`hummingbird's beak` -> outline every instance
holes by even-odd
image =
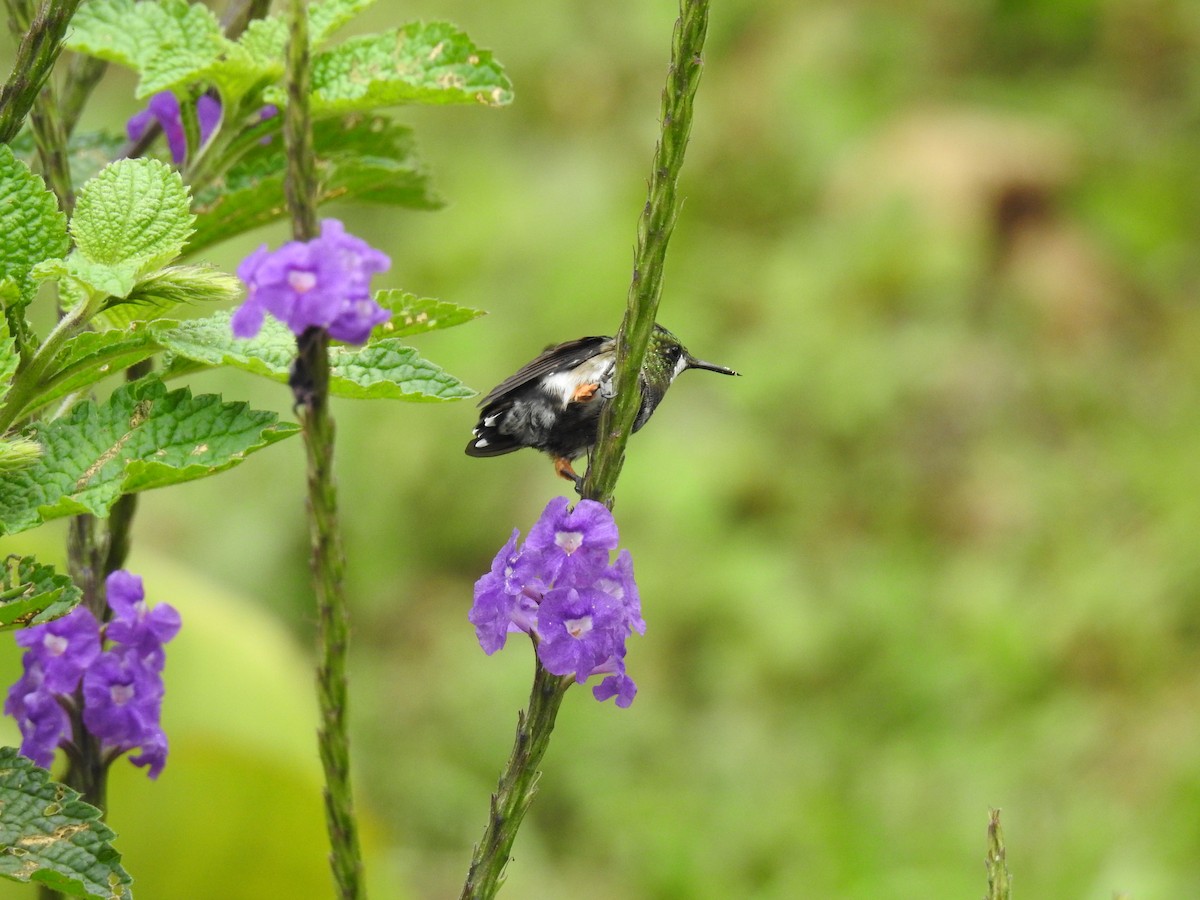
[[[692,369],[700,369],[732,376],[738,376],[741,374],[730,368],[701,360],[689,356],[687,368]]]

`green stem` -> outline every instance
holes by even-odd
[[[989,823],[987,832],[988,846],[985,862],[988,878],[988,892],[985,900],[1011,900],[1011,877],[1007,866],[1006,855],[1000,823],[1000,809],[991,809],[989,817]]]
[[[107,61],[80,54],[72,54],[60,98],[59,107],[64,132],[68,138],[74,131],[87,100],[107,69]]]
[[[661,292],[663,264],[678,206],[676,189],[691,125],[693,100],[699,81],[708,16],[708,0],[681,0],[681,16],[675,27],[670,70],[663,96],[662,135],[655,152],[648,201],[639,222],[634,274],[625,315],[617,340],[616,398],[603,413],[600,440],[585,479],[582,496],[612,505],[613,493],[622,464],[624,448],[641,400],[638,378],[655,318]],[[489,821],[480,844],[476,845],[461,900],[487,900],[498,891],[519,827],[533,799],[539,775],[538,768],[547,749],[558,711],[572,679],[550,675],[535,658],[535,676],[528,711],[519,716],[515,745],[491,802]]]
[[[81,0],[46,0],[34,18],[19,46],[13,68],[6,83],[0,90],[0,143],[7,144],[16,136],[50,73],[62,48],[62,40],[70,20]]]
[[[624,451],[642,399],[638,381],[660,301],[666,253],[678,211],[677,187],[692,124],[694,99],[703,67],[702,52],[707,29],[709,7],[708,0],[681,0],[681,12],[674,29],[671,64],[662,97],[661,136],[655,151],[649,184],[648,199],[638,223],[633,275],[624,318],[616,339],[615,399],[602,413],[597,446],[592,456],[581,495],[612,507],[614,490],[624,461]]]
[[[32,356],[27,365],[18,371],[11,388],[0,410],[0,434],[4,433],[20,417],[22,412],[43,386],[42,381],[57,354],[68,339],[81,330],[95,312],[96,303],[85,299],[71,309],[58,322],[54,329]]]
[[[511,756],[500,778],[497,790],[491,797],[489,820],[482,839],[475,847],[469,871],[460,900],[485,900],[494,896],[500,887],[519,827],[535,795],[539,776],[538,768],[546,752],[562,700],[573,679],[549,674],[535,657],[535,674],[527,713],[519,713],[516,737]]]
[[[328,409],[328,334],[321,328],[309,328],[299,338],[293,381],[307,457],[307,482],[312,553],[311,562],[318,612],[317,639],[320,658],[316,675],[320,718],[318,745],[325,776],[325,811],[331,847],[330,862],[339,897],[343,900],[366,897],[351,783],[347,719],[348,691],[346,670],[349,635],[349,610],[344,588],[344,561],[333,470],[335,427]],[[296,240],[309,240],[316,236],[317,224],[313,193],[315,183],[311,128],[308,105],[309,62],[307,13],[304,0],[291,0],[290,12],[291,28],[287,53],[287,105],[284,128],[288,166],[285,191]]]

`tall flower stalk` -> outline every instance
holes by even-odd
[[[348,695],[346,670],[349,636],[347,599],[344,590],[344,561],[333,470],[334,424],[328,408],[329,392],[328,330],[312,323],[298,333],[298,354],[293,371],[292,383],[307,456],[307,482],[312,571],[318,612],[317,637],[319,658],[317,680],[320,723],[317,743],[325,777],[325,811],[331,848],[330,862],[338,894],[344,900],[365,896],[362,861],[352,795],[347,722]],[[309,113],[309,50],[307,4],[301,0],[292,0],[290,7],[290,34],[287,53],[287,105],[284,122],[287,162],[286,196],[295,242],[308,242],[317,238],[313,141]]]
[[[580,506],[593,501],[602,508],[611,508],[626,445],[641,401],[638,378],[653,329],[659,303],[666,252],[678,210],[677,188],[692,122],[693,102],[700,78],[709,7],[708,0],[681,0],[681,13],[674,30],[670,68],[662,99],[662,132],[654,154],[647,202],[639,222],[634,273],[623,323],[617,337],[616,396],[602,414],[599,441],[584,481]],[[583,668],[569,674],[553,673],[554,664],[543,657],[546,636],[520,626],[521,605],[519,599],[513,606],[515,628],[531,631],[538,649],[529,708],[519,715],[515,745],[490,802],[488,822],[482,840],[476,845],[461,900],[486,900],[498,892],[515,838],[536,791],[539,767],[545,754],[561,703],[571,682],[586,678]],[[632,682],[625,677],[622,657],[619,683],[607,678],[595,691],[598,699],[615,695],[622,706],[632,701]],[[512,582],[520,563],[502,564],[501,558],[514,542],[509,543],[489,575]],[[472,618],[479,632],[480,588],[478,584]],[[592,607],[586,614],[587,628],[594,627],[600,607]],[[582,618],[569,619],[568,632],[578,628]],[[485,634],[479,636],[486,651]]]

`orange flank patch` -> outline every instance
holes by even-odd
[[[572,398],[572,402],[585,402],[589,400],[593,397],[600,386],[598,383],[585,383],[576,388]]]

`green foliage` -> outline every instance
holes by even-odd
[[[275,414],[250,410],[246,403],[225,403],[216,395],[193,396],[186,388],[169,392],[157,378],[149,377],[117,389],[106,403],[82,402],[59,420],[32,425],[29,435],[41,443],[45,452],[35,465],[17,471],[0,483],[0,532],[18,532],[50,519],[84,512],[103,517],[121,495],[205,477],[237,465],[249,454],[295,433],[295,425],[277,423]]]
[[[30,274],[35,265],[46,259],[64,255],[69,247],[65,217],[59,210],[54,195],[46,189],[41,178],[33,174],[25,164],[17,160],[8,146],[0,146],[0,231],[5,237],[0,243],[0,282],[13,281],[18,286],[21,303],[26,303],[32,298],[34,282]]]
[[[101,820],[101,811],[82,801],[78,792],[50,780],[49,773],[37,767],[11,747],[0,748],[0,876],[15,881],[36,883],[71,896],[110,900],[128,898],[132,879],[120,864],[120,854],[111,846],[115,835]]]
[[[72,22],[72,31],[66,42],[68,48],[132,68],[140,75],[137,97],[145,98],[164,90],[178,90],[199,79],[219,57],[231,49],[214,14],[202,4],[177,0],[92,0],[82,5]]]
[[[315,56],[312,73],[313,111],[316,115],[365,110],[380,106],[411,103],[443,104],[474,103],[500,107],[512,101],[511,83],[490,52],[476,47],[466,35],[447,22],[409,24],[392,32],[355,38]],[[276,102],[282,101],[282,95],[275,94]]]
[[[0,630],[22,628],[50,621],[69,613],[80,601],[82,593],[69,576],[57,573],[51,566],[38,564],[34,557],[9,557],[4,563],[0,585]]]
[[[68,340],[54,359],[50,369],[29,401],[16,418],[31,414],[68,395],[91,386],[105,378],[149,358],[162,349],[143,327],[134,326],[124,330],[86,331],[76,335]]]
[[[243,294],[244,287],[237,277],[208,266],[176,266],[160,269],[139,280],[127,297],[111,299],[102,311],[102,318],[110,324],[118,326],[127,326],[135,322],[158,319],[180,307],[227,303],[237,299]]]
[[[6,317],[0,317],[0,402],[2,402],[9,389],[11,380],[18,368],[20,361],[20,356],[14,340],[10,333]]]
[[[296,352],[295,337],[286,326],[272,319],[266,320],[258,336],[248,340],[234,338],[230,329],[228,313],[218,313],[208,318],[181,322],[157,322],[150,327],[154,337],[171,355],[164,373],[167,378],[209,367],[231,366],[286,383]],[[335,345],[330,348],[330,393],[335,396],[363,399],[393,399],[413,401],[437,401],[463,399],[475,393],[459,381],[394,338],[381,338],[360,347]]]
[[[67,259],[65,271],[100,295],[128,298],[139,278],[166,264],[179,254],[192,231],[193,217],[189,210],[189,195],[179,173],[160,161],[145,158],[117,160],[82,187],[69,228],[76,248]]]
[[[314,125],[318,203],[339,200],[388,204],[413,209],[435,209],[443,205],[430,185],[427,171],[415,151],[411,129],[379,116],[357,116],[320,121]],[[268,145],[256,145],[235,164],[220,182],[196,193],[196,229],[187,249],[191,255],[219,241],[283,217],[286,209],[281,203],[286,163],[281,150],[282,139],[276,134]]]
[[[377,303],[392,314],[392,318],[380,327],[380,332],[389,336],[399,338],[447,328],[462,324],[484,315],[484,311],[431,298],[420,298],[408,292],[397,290],[385,290],[377,293],[375,299]]]

